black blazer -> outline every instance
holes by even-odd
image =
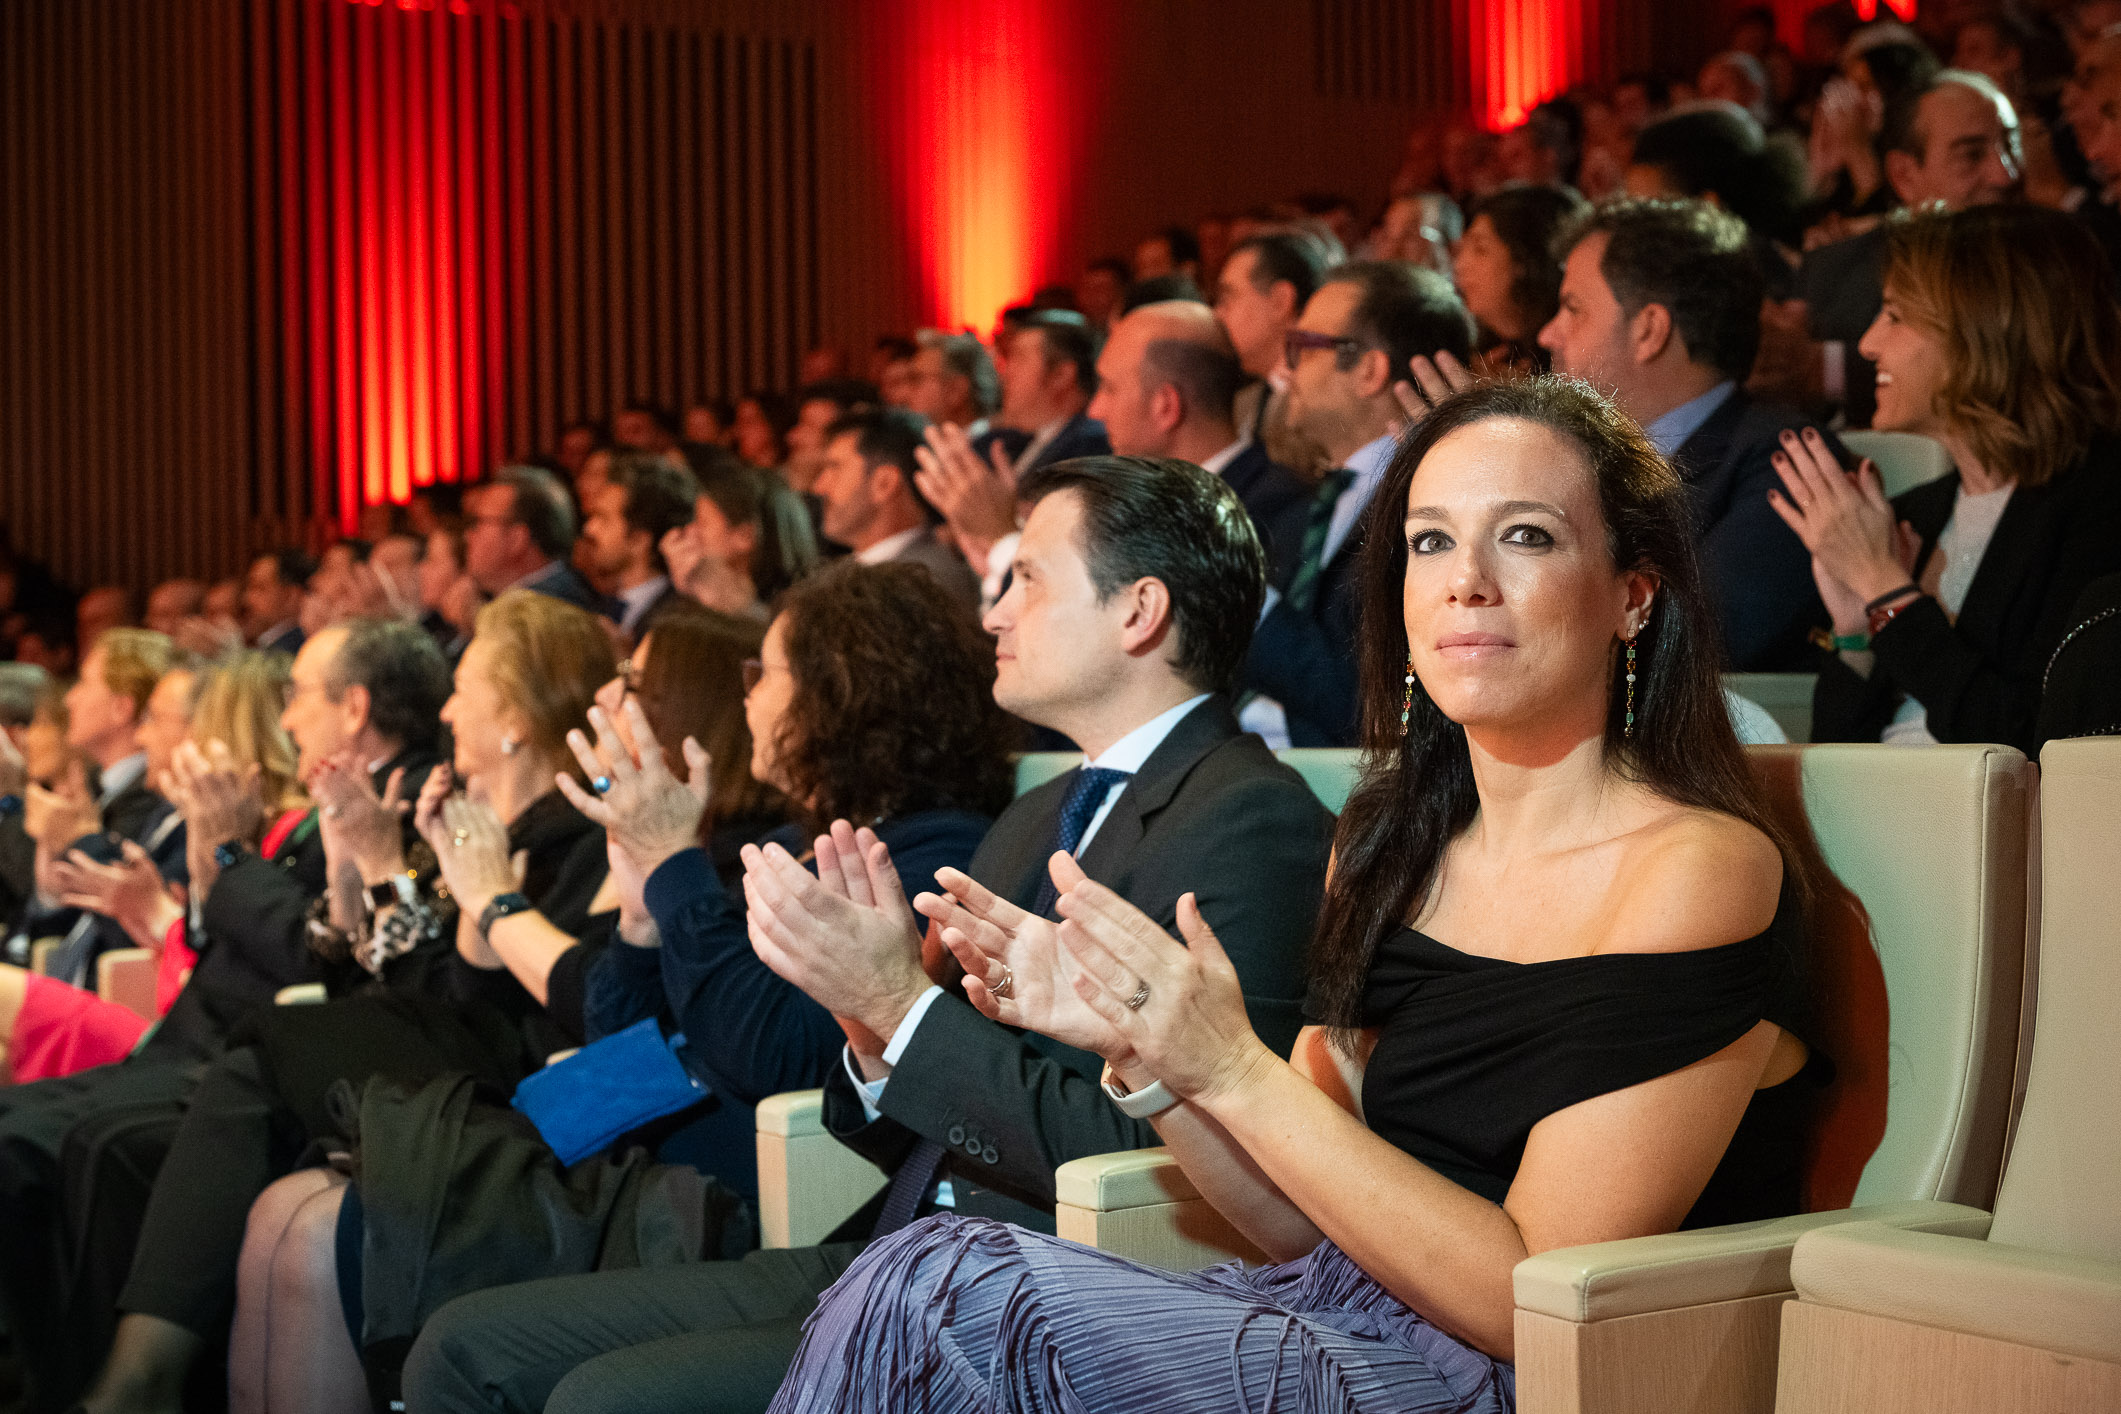
[[[547,573],[535,583],[523,586],[535,592],[559,599],[616,622],[621,616],[623,606],[593,589],[570,565],[558,563],[557,571]]]
[[[1753,400],[1741,390],[1735,390],[1670,458],[1687,486],[1704,576],[1722,625],[1727,665],[1732,671],[1792,671],[1810,668],[1814,656],[1806,640],[1811,629],[1826,622],[1803,544],[1772,510],[1767,492],[1780,484],[1770,462],[1784,430],[1816,425],[1796,410]],[[1829,431],[1826,440],[1838,458],[1846,455]]]
[[[269,861],[254,851],[220,873],[204,905],[202,925],[188,940],[200,955],[192,976],[155,1034],[154,1043],[176,1053],[202,1054],[216,1047],[237,1020],[252,1007],[269,1004],[280,987],[321,980],[319,962],[309,945],[306,916],[312,901],[322,895],[327,884],[324,848],[318,831],[305,821]],[[393,770],[405,768],[404,796],[410,799],[436,761],[430,753],[403,752],[382,765],[372,777],[378,792],[384,789]]]
[[[2092,580],[2121,571],[2121,439],[2106,439],[2079,464],[2041,486],[2015,489],[1976,571],[1955,624],[1935,599],[1924,597],[1896,616],[1873,641],[1874,667],[1866,680],[1835,657],[1823,667],[1814,693],[1814,741],[1875,741],[1890,721],[1903,693],[1924,705],[1929,732],[1941,743],[1995,742],[2035,752],[2044,670],[2073,622],[2073,610]],[[1960,481],[1956,474],[1911,489],[1894,500],[1897,512],[1922,538],[1914,575],[1919,581],[1954,506]]]
[[[1361,545],[1374,503],[1321,571],[1311,610],[1300,614],[1282,597],[1256,627],[1241,673],[1242,687],[1274,699],[1283,706],[1293,747],[1350,747],[1359,744],[1356,638],[1360,619],[1359,566]],[[1312,492],[1283,517],[1284,530],[1272,536],[1272,583],[1285,594],[1298,569]]]
[[[2042,747],[2052,739],[2100,735],[2121,735],[2121,573],[2094,580],[2080,597],[2071,614],[2071,625],[2044,671],[2037,739]]]
[[[1111,446],[1103,423],[1077,413],[1040,452],[1029,471],[1077,457],[1110,454]]]
[[[1294,772],[1238,726],[1226,700],[1217,696],[1182,719],[1124,791],[1080,858],[1083,868],[1175,933],[1176,899],[1192,890],[1243,979],[1249,1016],[1265,1042],[1286,1055],[1301,1024],[1305,952],[1321,894],[1333,819]],[[894,1171],[919,1136],[946,1145],[958,1209],[1052,1229],[1053,1168],[1073,1158],[1155,1144],[1153,1128],[1122,1115],[1099,1089],[1100,1059],[1047,1038],[989,1022],[955,992],[935,1000],[883,1090],[881,1118],[870,1124],[843,1066],[835,1066],[825,1088],[824,1121],[829,1131],[888,1171]],[[1024,908],[1035,900],[1057,835],[1059,808],[1075,776],[1072,772],[1019,798],[992,828],[967,872]]]
[[[1293,556],[1300,551],[1313,491],[1289,469],[1273,461],[1258,442],[1249,440],[1222,470],[1221,475],[1247,509],[1273,566],[1281,554]]]

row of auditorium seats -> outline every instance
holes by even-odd
[[[1850,1414],[2121,1408],[2121,1060],[2109,1042],[2121,984],[2121,739],[2051,743],[2041,772],[2008,747],[1835,745],[1750,748],[1750,756],[1778,810],[1834,878],[1811,940],[1818,1041],[1838,1067],[1809,1158],[1805,1216],[1543,1253],[1516,1269],[1518,1397],[1524,1414]],[[1183,1270],[1256,1253],[1194,1191],[1162,1149],[1075,1160],[1056,1171],[1061,1235],[1156,1265]],[[757,1110],[762,1222],[767,1246],[815,1243],[878,1189],[880,1175],[821,1131],[816,1091],[774,1096]],[[1339,807],[1355,779],[1354,753],[1286,752],[1327,805]],[[1025,757],[1018,787],[1048,779],[1073,759]]]

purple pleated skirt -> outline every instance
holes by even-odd
[[[1167,1272],[1003,1223],[938,1214],[870,1247],[824,1296],[772,1410],[1008,1414],[1237,1414],[1506,1414],[1514,1409],[1514,1371],[1430,1325],[1385,1291],[1330,1241],[1293,1263],[1246,1270],[1236,1263],[1191,1273]]]

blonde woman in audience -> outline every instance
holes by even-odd
[[[269,836],[299,820],[308,806],[295,775],[293,747],[278,724],[288,685],[288,658],[281,654],[249,650],[204,671],[176,668],[158,681],[139,734],[151,768],[180,815],[187,797],[188,763],[209,753],[258,775]],[[11,967],[0,967],[0,1038],[4,1038],[11,1077],[19,1082],[68,1074],[125,1058],[149,1025],[148,1019],[88,992]],[[77,849],[52,866],[62,904],[102,915],[118,925],[134,945],[158,954],[155,1015],[166,1013],[184,984],[196,955],[187,944],[182,890],[165,879],[144,844],[126,839],[116,862],[102,862]]]
[[[1874,466],[1845,474],[1813,432],[1786,436],[1776,464],[1784,487],[1770,501],[1811,552],[1814,579],[1832,617],[1832,650],[1813,695],[1814,741],[1999,742],[2034,750],[2043,671],[2071,623],[2070,611],[2090,581],[2121,568],[2121,292],[2097,242],[2075,218],[2038,207],[1990,206],[1905,217],[1889,227],[1884,306],[1860,346],[1878,368],[1876,429],[1923,434],[1944,443],[1954,472],[1887,501]]]

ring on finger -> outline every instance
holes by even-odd
[[[451,841],[454,846],[460,848],[464,847],[468,842],[470,831],[465,828],[458,828],[452,831]]]
[[[1006,963],[1002,963],[1004,975],[1000,982],[990,989],[992,995],[997,999],[1007,999],[1011,997],[1013,990],[1013,969]]]
[[[606,775],[598,775],[591,782],[592,787],[600,795],[608,792],[612,787],[612,779]]]
[[[1138,1011],[1146,1002],[1150,995],[1150,986],[1146,980],[1142,980],[1133,995],[1127,1000],[1126,1005],[1130,1010]]]

